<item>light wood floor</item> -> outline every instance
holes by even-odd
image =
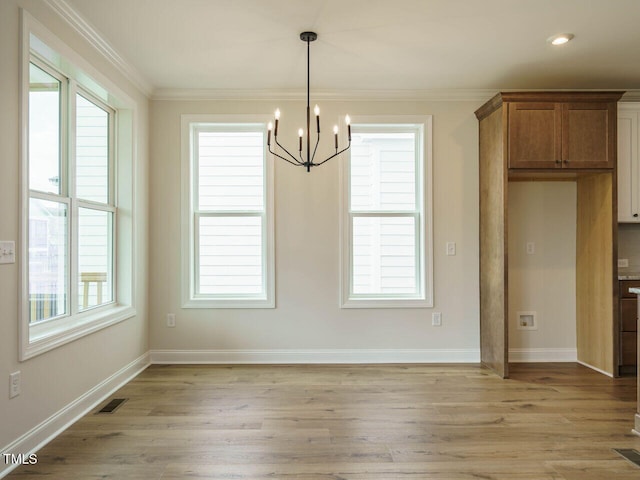
[[[631,378],[614,380],[575,364],[548,364],[540,365],[513,365],[511,380],[502,380],[476,365],[354,366],[152,366],[112,396],[130,398],[116,413],[85,416],[38,453],[39,464],[20,467],[7,478],[104,479],[275,479],[316,480],[521,479],[610,480],[640,479],[640,469],[611,450],[615,448],[640,449],[640,438],[631,434],[635,409],[635,380]]]

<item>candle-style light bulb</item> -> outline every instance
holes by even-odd
[[[338,147],[338,126],[336,125],[334,125],[333,131],[334,131],[335,148],[337,151]]]
[[[350,124],[351,120],[349,115],[347,114],[345,117],[345,123],[347,124],[348,140],[350,143],[351,141],[351,126]]]
[[[301,153],[302,149],[302,143],[303,133],[304,133],[302,128],[301,127],[298,131],[299,139],[299,150]]]
[[[319,116],[320,110],[318,105],[316,104],[314,108],[314,113],[316,117],[317,131],[318,135],[320,132],[320,120]]]
[[[280,110],[278,109],[277,108],[274,115],[275,117],[275,124],[274,137],[277,138],[278,133],[278,129],[280,114]]]
[[[268,133],[267,138],[267,145],[270,146],[272,129],[273,129],[273,125],[270,121],[267,126]]]
[[[280,118],[281,113],[279,109],[276,109],[275,114],[275,119],[277,120],[281,119]]]

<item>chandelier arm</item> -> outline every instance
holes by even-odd
[[[300,166],[302,165],[298,162],[295,163],[288,159],[282,156],[271,150],[271,147],[269,147],[269,153],[295,166]]]
[[[312,164],[315,166],[319,166],[323,164],[337,156],[346,151],[350,148],[351,142],[349,142],[348,146],[332,155],[321,162],[316,164]]]
[[[295,156],[293,155],[284,147],[278,142],[277,137],[276,139],[274,136],[276,145],[280,147],[284,152],[289,155],[289,157],[295,161],[296,163],[296,165],[303,165],[304,163],[299,162]]]

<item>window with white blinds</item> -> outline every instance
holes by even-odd
[[[184,303],[186,307],[224,308],[273,307],[273,263],[271,191],[271,173],[266,162],[265,145],[265,126],[261,123],[214,123],[192,122],[189,126],[190,149],[189,164],[191,182],[189,190],[190,203],[189,268],[187,285],[189,294]]]
[[[431,224],[430,205],[426,202],[430,197],[430,164],[426,140],[430,135],[430,122],[405,124],[385,123],[358,123],[354,122],[352,129],[352,144],[345,168],[345,192],[343,217],[345,237],[343,247],[343,307],[366,307],[431,306],[431,253],[430,238]]]

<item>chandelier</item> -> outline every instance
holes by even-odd
[[[298,145],[298,157],[292,154],[278,142],[278,130],[280,115],[280,109],[275,110],[275,120],[274,124],[270,122],[268,126],[267,144],[269,153],[287,162],[296,166],[306,167],[308,173],[312,167],[321,165],[349,149],[351,144],[351,132],[350,119],[348,115],[345,116],[345,122],[347,126],[348,140],[348,145],[339,151],[338,136],[338,125],[333,128],[335,153],[323,160],[316,163],[314,161],[320,138],[320,111],[318,105],[315,106],[314,111],[316,122],[316,143],[311,154],[311,137],[310,84],[310,42],[317,40],[317,33],[308,31],[300,33],[300,39],[307,43],[307,94],[306,117],[306,157],[303,157],[303,136],[305,136],[305,132],[301,127],[298,131],[299,142]],[[271,141],[272,130],[275,145],[282,150],[282,155],[272,150]]]

